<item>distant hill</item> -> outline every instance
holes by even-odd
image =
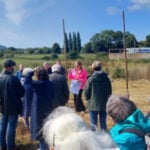
[[[6,47],[2,45],[0,45],[0,50],[4,50],[8,47]]]

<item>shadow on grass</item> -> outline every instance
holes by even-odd
[[[38,148],[38,143],[34,142],[29,142],[31,143],[24,143],[26,144],[19,143],[21,144],[17,143],[17,147],[21,150],[37,150]]]

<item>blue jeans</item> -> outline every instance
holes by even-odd
[[[107,114],[106,116],[106,111],[90,111],[90,117],[92,127],[93,125],[97,126],[98,118],[98,114],[99,116],[100,125],[101,129],[106,130],[107,129],[106,124],[106,118]]]
[[[40,150],[49,150],[48,146],[44,139],[42,138],[39,140]]]
[[[15,146],[15,140],[16,130],[18,118],[18,115],[6,115],[2,114],[2,116],[0,120],[0,148],[3,149],[7,148],[7,150],[13,149]]]

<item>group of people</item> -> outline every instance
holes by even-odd
[[[144,131],[142,132],[150,132],[150,122],[136,106],[134,102],[125,97],[116,95],[112,95],[112,89],[111,82],[107,74],[102,69],[101,62],[95,60],[92,64],[92,74],[88,76],[88,73],[80,61],[76,61],[74,69],[70,69],[67,74],[66,71],[59,61],[51,67],[47,62],[44,62],[42,67],[38,67],[34,69],[30,68],[24,68],[22,64],[19,66],[20,70],[13,76],[15,63],[12,59],[5,59],[2,64],[4,68],[0,75],[0,109],[2,115],[0,119],[0,150],[16,150],[17,148],[15,144],[15,133],[18,117],[19,114],[23,116],[25,121],[25,125],[31,130],[31,140],[39,140],[40,150],[48,150],[49,148],[52,150],[99,150],[113,150],[117,149],[126,150],[144,150],[146,146],[143,137],[139,137],[137,134],[126,132],[122,132],[123,129],[134,128]],[[69,89],[67,79],[71,80],[72,84],[76,85],[76,92],[74,92],[74,102],[75,110],[65,106],[69,99]],[[83,95],[87,101],[88,105],[90,120],[90,128],[76,112],[83,112],[87,109],[82,99]],[[110,130],[109,135],[107,132],[107,114],[111,117],[115,125]],[[97,127],[99,121],[101,132]],[[34,75],[37,80],[32,80]]]
[[[50,114],[52,110],[59,106],[64,106],[67,102],[69,98],[69,91],[67,83],[67,80],[65,76],[65,72],[62,66],[58,62],[50,68],[46,62],[43,63],[43,66],[37,67],[34,69],[30,68],[26,68],[22,65],[19,66],[20,71],[19,69],[16,73],[16,75],[13,75],[14,71],[14,66],[17,64],[13,60],[9,59],[5,59],[2,64],[4,68],[0,75],[0,100],[1,114],[2,114],[0,122],[0,150],[16,150],[17,148],[15,144],[15,132],[17,124],[18,116],[19,115],[23,117],[27,128],[30,129],[31,135],[31,140],[38,140],[40,145],[40,150],[47,150],[48,148],[46,143],[42,136],[41,130],[42,128],[44,119]],[[32,76],[35,76],[36,80],[33,80]]]

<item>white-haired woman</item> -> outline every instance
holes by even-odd
[[[118,145],[121,150],[146,150],[144,138],[140,136],[135,133],[130,133],[132,132],[125,131],[125,129],[132,129],[139,130],[143,132],[150,132],[150,120],[144,116],[142,112],[137,108],[133,101],[132,101],[125,97],[116,95],[112,95],[108,100],[107,105],[107,111],[108,115],[112,118],[115,123],[115,125],[111,128],[110,133],[113,139]],[[122,131],[124,130],[125,132]]]
[[[33,96],[33,88],[31,84],[31,78],[28,78],[28,74],[31,72],[33,72],[33,69],[31,68],[24,68],[21,79],[21,82],[24,87],[25,91],[24,97],[22,98],[23,102],[23,115],[25,122],[25,126],[29,129],[30,129],[30,125],[29,118],[31,115],[31,107]]]
[[[81,117],[74,112],[71,108],[65,107],[57,107],[50,115],[44,125],[43,129],[43,133],[44,137],[50,148],[50,150],[113,150],[118,149],[112,140],[110,136],[110,135],[105,132],[99,133],[101,132],[94,132],[89,129]]]

